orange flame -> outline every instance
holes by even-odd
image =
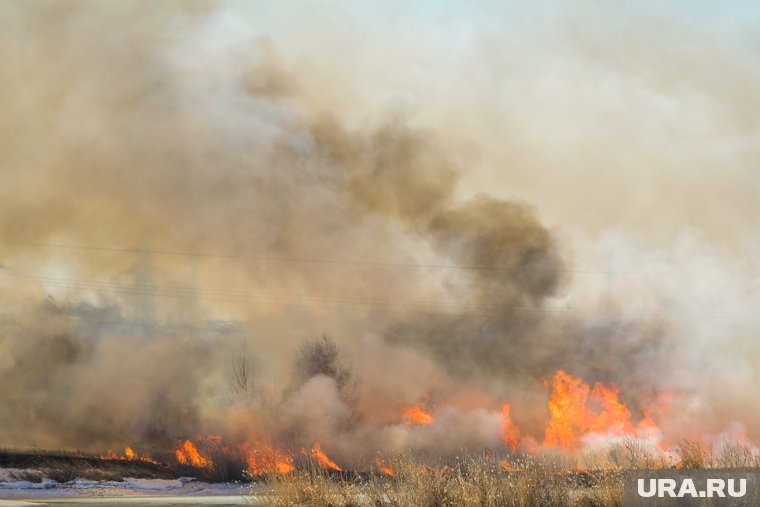
[[[613,433],[619,435],[634,432],[631,422],[631,414],[627,406],[618,399],[619,391],[614,385],[606,386],[598,382],[594,387],[591,393],[592,399],[598,401],[601,406],[601,411],[591,423],[590,430],[596,432],[600,432]]]
[[[500,459],[499,464],[503,471],[508,472],[515,472],[519,471],[519,470],[510,464],[508,460],[504,459]]]
[[[244,449],[246,453],[247,469],[248,473],[254,476],[262,476],[270,474],[286,475],[294,471],[293,457],[273,447],[264,446],[252,449],[245,445]]]
[[[389,476],[395,476],[395,471],[385,464],[379,456],[375,458],[375,465],[378,471],[383,474]]]
[[[561,370],[556,373],[552,382],[552,394],[549,401],[550,420],[546,428],[544,446],[556,446],[569,450],[574,448],[577,443],[577,432],[580,425],[585,426],[586,414],[586,404],[589,392],[589,386]]]
[[[197,468],[209,468],[213,467],[213,461],[209,458],[202,455],[201,454],[196,447],[190,440],[186,440],[182,446],[174,451],[177,461],[181,464],[191,466]]]
[[[620,435],[635,432],[631,423],[631,414],[627,407],[618,399],[619,391],[614,385],[606,386],[598,382],[592,389],[580,379],[559,370],[551,382],[552,392],[549,402],[550,419],[546,429],[544,445],[560,447],[564,450],[569,451],[577,448],[582,437],[589,433],[602,433]],[[589,398],[599,406],[599,411],[592,410],[588,405]]]
[[[433,423],[433,416],[418,405],[412,405],[404,409],[403,414],[405,424],[410,426],[429,425]]]
[[[510,404],[503,404],[501,415],[502,417],[502,440],[508,448],[514,451],[517,448],[519,436],[519,431],[512,421],[510,415]]]
[[[334,462],[323,452],[319,443],[315,443],[311,451],[311,456],[323,467],[330,470],[339,471],[343,470]]]
[[[99,459],[107,460],[111,460],[130,461],[137,460],[149,463],[156,464],[160,464],[159,462],[147,456],[143,455],[138,456],[131,446],[127,446],[124,451],[124,455],[119,455],[111,451],[106,454],[98,456]]]

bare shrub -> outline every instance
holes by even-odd
[[[256,390],[254,364],[247,351],[247,343],[244,341],[240,350],[236,352],[231,361],[231,369],[228,380],[229,387],[233,397],[233,401],[243,399],[247,399],[254,395]]]
[[[291,389],[296,389],[315,376],[320,375],[328,376],[334,380],[342,397],[346,401],[354,401],[357,394],[356,383],[353,377],[351,368],[345,365],[341,361],[338,347],[329,335],[324,334],[320,339],[306,342],[301,345],[296,353],[293,370],[293,380]]]

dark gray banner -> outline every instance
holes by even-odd
[[[669,470],[630,470],[625,472],[625,492],[624,503],[625,507],[686,507],[697,506],[701,507],[712,506],[718,507],[753,506],[760,506],[760,469],[687,469]]]

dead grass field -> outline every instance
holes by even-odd
[[[466,456],[447,461],[413,454],[382,459],[385,472],[380,472],[374,462],[349,472],[327,471],[311,460],[298,461],[295,471],[286,475],[246,476],[240,455],[214,455],[214,468],[204,470],[178,465],[166,465],[147,461],[103,458],[68,453],[0,451],[0,467],[16,469],[14,479],[37,481],[48,478],[64,483],[79,478],[98,480],[121,480],[125,477],[146,478],[176,478],[183,475],[194,476],[201,480],[221,482],[241,478],[255,484],[255,490],[266,494],[257,496],[258,502],[274,507],[297,506],[320,507],[530,507],[534,506],[613,507],[623,506],[623,475],[626,469],[688,468],[731,468],[760,466],[760,459],[755,448],[738,444],[724,444],[718,452],[698,442],[683,442],[670,454],[657,452],[634,439],[629,439],[601,451],[582,453],[572,457],[559,453],[546,453],[540,456],[492,455]]]
[[[263,499],[264,503],[273,507],[298,506],[321,507],[531,507],[621,507],[623,503],[623,482],[625,469],[680,468],[727,468],[760,466],[757,452],[747,445],[724,445],[720,452],[712,452],[707,446],[694,442],[683,442],[669,455],[658,454],[631,438],[602,452],[579,455],[571,460],[561,454],[519,458],[512,456],[506,470],[498,457],[471,457],[446,464],[408,456],[388,462],[395,474],[391,476],[378,473],[350,476],[326,472],[315,466],[284,476],[272,476],[265,479],[273,494]]]
[[[13,478],[33,482],[41,482],[44,477],[63,483],[79,478],[94,480],[104,480],[121,481],[124,477],[143,478],[160,478],[164,479],[176,477],[176,473],[167,466],[163,464],[137,460],[112,459],[68,452],[26,451],[0,450],[0,468],[18,469],[13,474]]]
[[[266,478],[273,494],[264,499],[264,504],[271,506],[350,507],[400,507],[405,506],[416,507],[461,506],[465,507],[598,506],[622,506],[623,498],[622,471],[566,472],[540,462],[527,463],[519,471],[505,472],[496,459],[470,459],[456,465],[433,466],[410,460],[395,463],[395,475],[372,474],[368,477],[347,477],[329,473],[315,467],[285,476],[275,476]]]

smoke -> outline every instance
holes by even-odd
[[[162,2],[150,9],[132,3],[40,2],[14,3],[0,22],[0,164],[1,328],[0,351],[0,445],[97,449],[133,444],[165,450],[178,438],[220,433],[233,440],[277,441],[304,448],[319,440],[345,460],[413,448],[446,454],[498,444],[501,403],[513,401],[515,421],[541,438],[547,396],[539,380],[562,368],[588,379],[617,383],[636,411],[660,389],[675,387],[709,397],[710,391],[689,367],[670,373],[693,341],[681,334],[699,306],[686,310],[683,297],[707,267],[725,270],[727,254],[693,244],[672,255],[636,243],[638,231],[617,236],[620,222],[599,215],[648,208],[654,196],[630,207],[630,196],[603,199],[590,190],[584,162],[618,187],[617,142],[588,149],[588,157],[564,156],[570,148],[538,128],[540,117],[523,109],[549,91],[528,92],[520,82],[510,82],[505,98],[477,95],[452,76],[462,92],[454,109],[442,107],[441,91],[428,77],[408,78],[416,100],[401,95],[362,97],[372,86],[354,88],[369,67],[336,48],[337,65],[319,54],[312,63],[299,60],[289,45],[311,37],[327,51],[336,43],[309,32],[281,41],[256,32],[238,7],[200,2]],[[582,262],[607,265],[614,261],[670,272],[690,255],[686,274],[644,288],[617,274],[612,292],[612,268],[585,277]],[[405,426],[399,419],[400,406],[422,400],[427,392],[440,425],[433,430]],[[315,350],[301,344],[325,333],[335,337],[335,348],[315,367]],[[624,300],[642,293],[670,311],[630,312]],[[629,68],[667,88],[672,82],[634,69],[654,69],[645,53]],[[677,225],[678,199],[651,215]],[[560,31],[582,55],[572,62],[586,62],[588,40]],[[755,373],[733,369],[736,385],[751,385]],[[506,57],[487,45],[483,58],[495,65]],[[546,166],[567,166],[553,183],[546,180]],[[717,428],[732,418],[741,400],[732,401],[728,416],[716,418]],[[503,141],[499,132],[516,132],[514,122],[523,121],[520,135]],[[753,291],[737,281],[721,293]],[[579,204],[568,197],[581,188],[589,198]],[[662,193],[682,177],[668,174]],[[722,373],[733,355],[714,367]],[[241,367],[250,381],[241,389]],[[709,223],[708,236],[721,236]]]

